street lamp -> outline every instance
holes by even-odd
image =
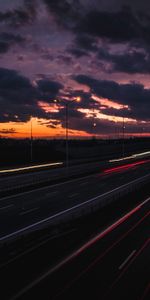
[[[81,100],[81,98],[79,96],[74,99],[75,100],[67,101],[59,100],[55,99],[54,101],[55,103],[60,102],[62,102],[65,106],[65,130],[66,128],[65,138],[66,144],[65,142],[66,154],[66,170],[68,175],[69,159],[69,147],[68,143],[69,135],[69,105],[74,102],[80,102]]]
[[[93,107],[92,120],[92,124],[93,138],[93,142],[95,137],[94,136],[94,131],[95,133],[94,129],[95,129],[97,125],[95,121],[95,117],[94,106]]]

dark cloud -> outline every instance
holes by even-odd
[[[9,128],[11,129],[2,129],[0,130],[0,134],[6,134],[4,135],[10,134],[14,134],[18,132],[13,128]]]
[[[120,11],[116,12],[96,11],[92,11],[87,14],[82,20],[79,24],[76,31],[83,32],[99,37],[108,39],[114,43],[126,42],[131,41],[140,37],[141,37],[142,31],[142,27],[138,19],[132,12],[130,9],[123,9]]]
[[[3,23],[7,24],[11,26],[22,26],[33,22],[35,18],[36,14],[36,0],[24,0],[24,6],[22,7],[17,8],[13,10],[8,10],[4,12],[0,12],[0,22]]]
[[[6,32],[2,32],[1,34],[0,32],[0,53],[6,53],[12,46],[17,45],[23,45],[26,40],[21,36],[19,34],[15,35],[16,34]]]
[[[18,121],[26,121],[30,119],[31,114],[30,110],[33,110],[35,104],[35,109],[36,111],[36,106],[35,97],[36,93],[28,78],[25,77],[19,74],[14,70],[0,68],[0,98],[1,114],[0,118],[1,122]]]
[[[80,34],[82,35],[78,35],[75,40],[75,43],[78,47],[83,49],[87,51],[97,51],[98,49],[97,44],[95,43],[97,43],[96,39],[92,37],[85,34]]]
[[[102,120],[96,119],[95,121],[96,125],[93,129],[93,118],[85,118],[85,117],[83,118],[81,120],[81,118],[77,120],[78,119],[74,119],[70,120],[70,129],[79,130],[80,132],[80,130],[84,131],[89,134],[97,134],[99,135],[110,134],[114,133],[115,129],[115,123],[107,120]]]
[[[58,119],[58,120],[62,121],[62,125],[65,127],[66,126],[65,121],[65,117],[66,119],[65,114],[66,116],[65,105],[64,107],[60,109],[58,113],[54,113],[53,116],[54,119]],[[73,108],[69,106],[69,120],[73,118],[78,119],[82,118],[80,119],[82,119],[84,115],[83,113],[75,109],[75,107]]]
[[[96,125],[97,126],[93,127],[93,118],[92,116],[88,118],[87,119],[86,114],[75,109],[75,106],[72,110],[70,106],[69,107],[69,130],[73,130],[84,131],[89,134],[97,134],[101,135],[111,133],[115,132],[114,131],[115,125],[116,127],[115,123],[110,121],[106,120],[95,119],[94,122]],[[51,119],[50,124],[47,126],[53,128],[58,125],[58,121],[61,123],[63,128],[66,128],[65,117],[65,108],[61,108],[59,112],[51,115]],[[54,120],[53,122],[52,120],[53,118]],[[54,125],[53,124],[54,121]]]
[[[150,15],[145,11],[137,11],[132,9],[129,5],[120,7],[118,4],[118,10],[100,10],[100,4],[97,10],[88,10],[79,18],[74,26],[73,31],[76,35],[75,42],[76,47],[88,51],[96,51],[98,47],[97,44],[97,38],[108,42],[113,44],[128,43],[132,44],[133,42],[137,47],[141,47],[141,43],[145,47],[150,44]]]
[[[57,1],[53,0],[43,0],[49,9],[50,13],[54,15],[58,23],[62,25],[66,28],[71,30],[75,36],[73,43],[67,51],[77,58],[89,55],[90,52],[98,52],[98,39],[114,44],[123,43],[135,45],[135,49],[134,53],[130,53],[119,55],[107,55],[103,56],[103,59],[113,63],[112,70],[110,71],[124,72],[132,74],[137,73],[149,73],[149,66],[148,68],[149,60],[145,54],[135,50],[142,45],[145,49],[150,43],[150,17],[146,10],[147,6],[145,1],[141,6],[139,1],[131,3],[123,0],[122,1],[114,0],[111,5],[109,1],[96,1],[91,5],[90,1],[86,1],[82,0],[78,1],[60,0]],[[99,50],[99,57],[102,55]]]
[[[91,117],[87,118],[85,113],[76,110],[74,106],[73,110],[69,105],[69,130],[74,130],[83,131],[89,134],[97,134],[101,135],[106,134],[110,134],[115,132],[115,127],[116,127],[115,123],[110,121],[104,120],[95,119],[94,122],[97,125],[93,127],[93,117]],[[57,128],[57,126],[61,124],[63,128],[66,128],[65,109],[65,106],[64,108],[61,108],[59,112],[54,112],[56,113],[51,114],[49,122],[45,123],[46,126],[52,128]]]
[[[56,82],[45,80],[38,81],[38,86],[36,87],[33,86],[28,78],[20,75],[17,71],[3,68],[0,68],[0,105],[1,109],[0,120],[2,122],[7,122],[11,121],[18,122],[25,122],[29,120],[33,116],[40,118],[45,118],[45,119],[49,118],[49,114],[46,113],[43,109],[38,106],[38,100],[44,100],[43,95],[48,103],[54,94],[56,96],[60,88],[62,88],[62,85]]]
[[[52,120],[52,119],[47,123],[45,124],[47,127],[55,129],[55,127],[56,129],[59,124],[60,126],[60,121],[58,120]]]
[[[77,46],[73,47],[67,50],[69,53],[73,54],[73,56],[76,56],[74,57],[79,58],[83,56],[89,55],[88,51],[83,50],[78,48],[75,47]]]
[[[63,55],[58,55],[56,59],[58,62],[59,63],[63,63],[67,65],[73,64],[72,63],[72,57],[67,55],[65,55],[61,54]]]
[[[58,23],[58,24],[70,29],[73,28],[78,18],[80,18],[81,12],[82,12],[82,8],[81,4],[79,0],[73,1],[75,0],[70,1],[64,0],[43,0],[43,1],[47,6],[51,14],[52,13],[54,15]]]
[[[33,88],[28,78],[25,77],[19,74],[18,73],[17,71],[4,68],[0,68],[0,90],[3,91],[7,89],[11,91],[15,90],[18,91],[24,90],[25,91],[29,90],[30,93],[32,97],[32,94]],[[19,100],[22,101],[22,99]],[[26,101],[28,101],[27,98]],[[17,102],[17,99],[16,100]]]
[[[106,10],[115,11],[119,9],[123,6],[127,5],[131,7],[134,11],[139,11],[147,12],[150,8],[150,4],[148,0],[130,0],[104,0],[98,1],[100,0],[95,0],[97,3],[97,8],[100,8],[100,6],[102,10]]]
[[[129,105],[130,110],[117,110],[113,108],[103,107],[103,112],[108,115],[123,116],[145,120],[150,120],[150,90],[138,83],[120,84],[114,81],[102,80],[97,80],[92,77],[95,71],[97,78],[101,74],[105,79],[110,71],[112,79],[115,72],[123,72],[131,75],[137,73],[148,74],[150,70],[150,56],[149,52],[150,36],[150,17],[145,9],[141,10],[142,6],[140,1],[132,0],[132,6],[128,0],[111,0],[92,0],[24,0],[20,2],[15,0],[16,6],[11,4],[12,9],[3,9],[0,13],[0,20],[3,31],[0,35],[0,53],[5,53],[15,45],[26,46],[20,53],[15,46],[15,56],[18,60],[18,69],[22,70],[32,78],[34,70],[39,75],[33,83],[26,77],[13,70],[0,68],[0,105],[1,109],[0,122],[16,121],[27,121],[32,117],[43,118],[46,122],[51,119],[47,126],[55,128],[61,123],[65,129],[65,104],[58,104],[59,111],[46,113],[39,105],[39,101],[50,103],[56,98],[63,100],[67,99],[71,100],[79,96],[81,97],[80,103],[72,102],[69,106],[69,128],[92,132],[92,117],[88,118],[86,114],[77,109],[101,109],[100,103],[93,100],[91,94],[94,93],[100,97],[108,98],[116,102]],[[88,93],[81,90],[76,91],[71,85],[70,74],[79,70],[83,73],[88,71],[89,76],[79,75],[73,78],[79,83],[86,85],[91,89]],[[95,132],[110,132],[114,130],[114,122],[98,120]],[[9,53],[6,65],[13,65],[17,60],[11,61],[11,53]],[[19,27],[31,24],[36,20],[33,26]],[[127,2],[131,7],[122,7]],[[87,64],[85,59],[79,59],[87,55]],[[27,40],[21,35],[26,34]],[[29,49],[26,41],[30,42]],[[44,75],[44,71],[50,75]],[[101,73],[97,72],[98,67]],[[141,80],[144,82],[144,75]],[[103,50],[100,46],[104,46]],[[64,86],[59,82],[63,82]]]
[[[46,79],[42,79],[38,81],[37,80],[38,91],[39,89],[39,94],[41,98],[42,99],[46,101],[49,101],[55,99],[55,98],[59,92],[60,89],[63,89],[63,85],[58,82],[54,81],[51,81]]]
[[[97,45],[97,41],[96,38],[94,38],[86,34],[77,34],[76,39],[75,37],[74,42],[72,46],[68,51],[69,52],[75,56],[77,58],[79,58],[83,56],[89,55],[90,52],[96,52],[98,49]]]
[[[92,78],[85,75],[79,75],[74,77],[75,80],[79,83],[84,84],[90,87],[91,91],[97,95],[97,96],[105,98],[110,99],[116,102],[124,105],[128,105],[130,107],[130,111],[128,111],[128,116],[143,120],[150,120],[150,89],[146,89],[143,85],[138,83],[122,84],[117,83],[113,81],[101,80],[97,80]]]
[[[122,72],[132,74],[137,73],[141,73],[145,74],[150,73],[150,56],[148,52],[137,50],[139,49],[130,50],[129,52],[125,51],[127,52],[120,54],[113,54],[109,53],[106,49],[100,48],[98,54],[98,58],[104,61],[111,63],[111,65],[109,68],[109,72]]]
[[[97,106],[99,107],[99,104],[94,100],[93,100],[91,96],[92,96],[90,92],[85,92],[82,90],[75,90],[69,91],[68,89],[68,92],[67,96],[70,100],[71,99],[75,101],[71,103],[71,106],[73,109],[78,108],[93,108]],[[77,97],[80,97],[80,102],[76,101]]]

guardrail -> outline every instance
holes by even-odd
[[[144,185],[150,182],[150,174],[149,174],[142,177],[120,186],[114,189],[96,197],[90,199],[84,202],[74,206],[65,210],[61,211],[54,215],[44,219],[40,221],[23,228],[12,233],[1,237],[0,240],[0,244],[6,243],[10,241],[19,237],[24,236],[34,231],[40,230],[45,227],[51,225],[56,226],[60,224],[68,222],[71,220],[84,216],[97,210],[103,207],[108,205],[108,204],[116,201],[117,199],[122,197],[136,190],[138,190]]]

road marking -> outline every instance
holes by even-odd
[[[72,198],[79,195],[79,193],[75,193],[70,195],[67,197]]]
[[[39,209],[39,207],[37,207],[32,209],[24,211],[23,210],[20,214],[19,212],[19,215],[24,215]]]
[[[13,206],[15,205],[13,204],[11,204],[6,206],[0,207],[0,210],[4,210]]]
[[[132,264],[135,260],[144,250],[146,248],[150,242],[150,238],[148,239],[147,239],[140,249],[138,251],[136,254],[129,262],[119,275],[110,286],[111,287],[108,287],[106,294],[105,293],[104,298],[108,296],[111,292],[112,290],[117,284],[122,277]]]
[[[118,269],[121,270],[126,264],[134,254],[135,254],[136,250],[133,250],[130,254],[121,265],[120,265]]]

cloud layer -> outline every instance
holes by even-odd
[[[94,117],[96,121],[95,133],[113,132],[119,118],[125,117],[144,124],[150,123],[150,85],[148,77],[150,73],[150,3],[145,0],[141,1],[97,0],[93,1],[87,0],[15,0],[10,4],[6,1],[0,1],[0,60],[1,64],[0,73],[0,103],[1,109],[0,122],[27,122],[32,116],[41,119],[45,119],[47,126],[54,129],[60,126],[65,127],[65,102],[80,96],[80,103],[73,102],[69,105],[70,123],[70,130],[77,130],[93,134],[93,123],[92,111],[96,110]],[[114,102],[114,107],[103,104],[102,98]],[[53,100],[58,98],[62,102],[57,105],[57,109],[53,109]],[[127,107],[116,109],[115,104],[119,104]],[[46,104],[47,110],[39,102]],[[103,119],[99,117],[103,114]],[[99,98],[94,98],[93,95]]]

